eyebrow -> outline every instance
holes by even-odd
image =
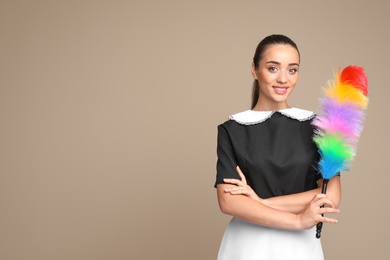
[[[281,63],[280,62],[274,61],[271,60],[271,61],[266,62],[266,64],[271,63],[272,64],[281,65]],[[290,63],[287,65],[292,66],[299,66],[299,64],[297,63]]]

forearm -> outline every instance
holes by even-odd
[[[262,203],[243,195],[233,195],[224,191],[225,188],[231,186],[227,184],[221,184],[217,186],[218,197],[218,201],[222,212],[229,215],[240,218],[245,220],[256,224],[274,228],[297,230],[302,228],[299,221],[297,214],[285,211],[270,207]]]
[[[313,197],[315,195],[322,192],[322,180],[319,180],[319,186],[321,187],[312,190],[300,193],[288,195],[269,198],[263,200],[263,203],[273,208],[297,214],[304,210]],[[335,176],[328,182],[326,194],[328,198],[332,201],[335,208],[338,208],[341,198],[341,185],[339,176]]]
[[[274,197],[266,199],[263,199],[263,203],[268,206],[272,208],[296,214],[298,214],[304,210],[305,208],[316,194],[321,193],[321,188],[317,188],[309,191],[288,195]]]
[[[340,176],[336,176],[332,178],[331,178],[328,183],[326,193],[327,197],[329,197],[333,203],[336,208],[338,208],[339,205],[341,200],[341,193],[342,195],[341,188],[341,180]]]

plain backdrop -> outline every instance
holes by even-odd
[[[356,157],[350,171],[342,174],[343,194],[338,224],[324,226],[321,238],[327,260],[363,259],[390,260],[388,208],[389,165],[388,110],[390,88],[389,17],[390,2],[386,0],[319,1],[315,0],[281,1],[250,0],[246,1],[176,1],[172,0],[118,1],[84,1],[0,0],[0,260],[86,260],[215,259],[224,229],[230,219],[219,211],[214,186],[215,174],[217,125],[227,120],[228,115],[249,109],[252,79],[250,68],[254,51],[261,38],[273,33],[282,33],[295,40],[301,51],[300,80],[290,99],[291,106],[317,111],[322,88],[338,68],[353,64],[364,67],[369,80],[370,102]]]

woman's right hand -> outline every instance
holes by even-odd
[[[307,206],[301,213],[297,215],[298,221],[299,221],[300,229],[309,229],[313,227],[320,222],[333,223],[337,223],[337,220],[332,218],[324,217],[323,214],[332,213],[340,213],[340,209],[334,208],[333,203],[330,199],[327,198],[325,194],[316,194]]]
[[[265,203],[264,202],[247,183],[245,175],[243,173],[239,167],[238,165],[236,168],[237,172],[241,178],[241,180],[237,179],[224,179],[224,182],[229,184],[236,185],[235,187],[225,189],[225,192],[234,195],[244,195],[255,200],[261,202]]]

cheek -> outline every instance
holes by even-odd
[[[297,75],[292,75],[290,79],[291,84],[294,86],[297,84],[298,80],[298,75],[296,74]]]
[[[259,79],[261,79],[261,81],[265,83],[269,83],[273,82],[276,78],[276,74],[273,74],[268,72],[264,72],[259,74]]]

